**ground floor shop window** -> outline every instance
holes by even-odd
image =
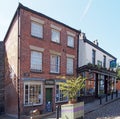
[[[60,90],[60,87],[58,83],[56,86],[56,102],[63,102],[68,101],[68,98],[63,96],[63,92],[64,91]]]
[[[43,100],[42,102],[42,85],[37,82],[38,83],[25,83],[24,88],[24,104],[27,105],[38,105],[42,104]]]
[[[86,84],[85,82],[86,88],[86,94],[89,95],[94,95],[95,91],[95,80],[91,80],[90,79],[86,80]]]
[[[100,75],[99,73],[98,78],[98,94],[100,95],[104,94],[104,84],[105,80],[104,75]]]

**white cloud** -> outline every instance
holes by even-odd
[[[80,19],[80,21],[82,21],[88,12],[91,6],[93,0],[88,0],[87,5],[85,7]]]

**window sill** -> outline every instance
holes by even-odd
[[[60,75],[60,73],[54,72],[50,72],[50,74]]]
[[[42,70],[30,69],[30,72],[33,73],[43,73],[43,71]]]
[[[54,102],[57,104],[62,103],[67,103],[69,101],[67,100],[63,101]]]
[[[35,106],[39,106],[43,104],[41,103],[39,104],[24,104],[24,107],[28,107],[33,106],[31,107]]]
[[[43,40],[43,38],[31,35],[31,37],[38,39]]]
[[[61,45],[61,43],[60,42],[56,42],[51,40],[52,43],[59,45]]]
[[[75,47],[69,46],[67,46],[68,48],[75,49]]]
[[[66,75],[71,76],[75,75],[73,73],[71,74],[67,73]]]

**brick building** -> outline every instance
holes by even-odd
[[[47,16],[38,12],[32,10],[20,4],[19,4],[18,8],[12,20],[4,40],[5,44],[6,57],[5,62],[6,64],[5,69],[6,73],[5,78],[6,88],[5,86],[6,91],[5,100],[5,110],[7,114],[17,115],[18,111],[21,114],[27,114],[32,109],[38,109],[42,112],[55,110],[55,106],[62,103],[67,102],[67,98],[64,98],[59,88],[59,83],[65,80],[57,78],[59,76],[71,76],[76,75],[77,61],[77,46],[78,38],[80,31],[77,30],[66,25]]]

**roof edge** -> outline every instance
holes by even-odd
[[[36,11],[29,8],[20,3],[19,4],[13,17],[10,24],[5,36],[3,41],[5,42],[9,32],[12,26],[13,22],[16,17],[18,12],[20,9],[25,9],[23,10],[29,11],[33,13],[46,18],[53,21],[66,27],[70,29],[75,31],[76,32],[81,33],[81,30],[78,30],[69,26],[65,24],[50,17],[49,17],[46,15]]]
[[[94,44],[94,43],[87,39],[83,39],[84,41],[85,42],[86,42],[94,47],[99,50],[113,58],[117,60],[117,58],[112,55],[100,47]]]

